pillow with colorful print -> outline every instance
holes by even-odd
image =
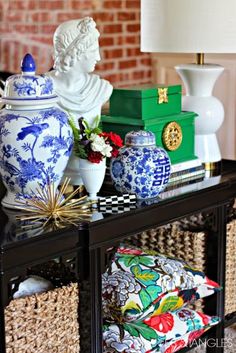
[[[121,246],[118,249],[108,269],[102,276],[102,292],[103,312],[104,318],[108,321],[129,322],[143,319],[149,316],[153,313],[158,314],[178,309],[187,303],[191,303],[196,300],[210,295],[221,289],[219,285],[211,280],[202,272],[190,267],[186,262],[153,252],[144,251],[136,248],[130,248]]]
[[[170,341],[161,345],[160,346],[160,353],[173,353],[178,351],[181,349],[187,347],[185,346],[190,346],[190,348],[194,348],[195,347],[195,343],[197,343],[197,339],[205,333],[208,329],[207,327],[206,329],[202,329],[195,331],[189,332],[184,335]]]
[[[103,330],[103,353],[115,353],[119,352],[126,353],[134,352],[139,353],[151,353],[159,352],[172,353],[188,345],[189,342],[197,338],[212,326],[217,324],[221,320],[217,317],[211,317],[202,313],[187,308],[183,308],[173,312],[169,312],[151,317],[142,321],[128,322],[117,324],[104,325]]]

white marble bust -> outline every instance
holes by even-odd
[[[68,111],[73,119],[74,123],[78,126],[78,120],[81,116],[92,126],[95,118],[101,115],[101,110],[104,103],[109,100],[113,89],[112,85],[107,81],[92,73],[94,71],[96,63],[100,61],[99,44],[98,40],[99,36],[99,32],[96,28],[96,24],[91,17],[86,17],[82,19],[66,21],[60,25],[55,31],[53,40],[54,44],[54,70],[47,73],[53,80],[55,90],[60,99],[58,104],[64,109]],[[71,178],[71,185],[78,185],[82,184],[79,172],[78,158],[72,153],[64,175]]]
[[[97,75],[92,73],[94,71],[96,63],[100,61],[99,44],[98,40],[99,36],[99,32],[96,28],[96,24],[91,17],[86,17],[82,19],[66,21],[60,25],[55,31],[53,40],[54,44],[54,70],[48,73],[54,81],[55,90],[60,98],[60,106],[70,112],[76,120],[82,116],[91,124],[93,120],[97,115],[101,116],[101,109],[103,104],[109,100],[113,89],[111,84]]]

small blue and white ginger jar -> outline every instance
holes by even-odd
[[[22,62],[22,74],[13,75],[8,78],[6,82],[3,96],[0,101],[5,104],[5,108],[0,111],[0,172],[2,180],[7,189],[6,195],[1,202],[4,207],[14,208],[19,205],[17,198],[22,197],[26,198],[37,192],[38,185],[44,186],[50,182],[54,184],[55,188],[59,185],[70,156],[73,146],[73,134],[68,122],[68,114],[56,105],[58,99],[54,92],[52,79],[44,75],[35,75],[35,64],[34,60],[30,54],[26,54]]]
[[[146,199],[156,197],[166,186],[168,182],[171,170],[171,166],[170,159],[166,151],[162,147],[156,147],[155,136],[152,132],[140,130],[142,131],[132,131],[125,135],[125,146],[120,149],[117,157],[111,160],[110,171],[112,180],[116,190],[122,193],[128,192],[129,193],[135,193],[138,199]]]

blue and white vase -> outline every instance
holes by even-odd
[[[166,186],[168,182],[171,170],[171,166],[170,159],[166,151],[162,148],[155,145],[155,136],[152,132],[140,130],[142,131],[132,131],[125,135],[125,146],[120,149],[117,157],[111,160],[110,171],[113,183],[116,190],[122,193],[126,192],[131,193],[135,193],[138,199],[144,199],[156,197]]]
[[[4,184],[7,190],[6,196],[2,199],[2,205],[6,207],[13,208],[19,205],[17,198],[21,197],[28,198],[33,192],[37,193],[37,189],[39,184],[43,186],[52,181],[55,187],[59,185],[70,156],[73,146],[73,134],[68,122],[68,117],[66,113],[56,105],[58,99],[54,92],[52,79],[44,75],[35,75],[35,64],[31,55],[27,53],[22,62],[22,74],[10,76],[6,82],[3,96],[0,101],[7,106],[0,111],[0,173]]]

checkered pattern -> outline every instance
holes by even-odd
[[[113,205],[111,206],[120,205],[128,205],[132,203],[136,203],[136,195],[134,194],[124,194],[120,196],[115,195],[107,197],[100,197],[98,201],[99,206],[102,207],[100,206]]]
[[[125,205],[119,204],[121,205],[104,205],[99,207],[99,212],[109,214],[115,214],[127,212],[136,208],[136,204]]]
[[[115,195],[107,197],[103,197],[99,198],[98,205],[99,212],[106,213],[123,213],[131,210],[136,208],[136,195],[134,194],[124,194],[120,196]]]

